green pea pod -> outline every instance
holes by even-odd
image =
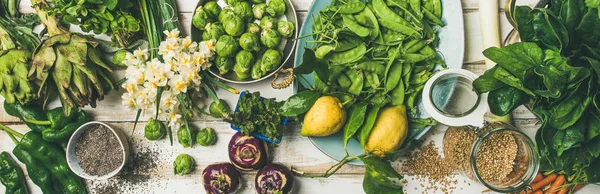
[[[423,0],[422,3],[422,10],[426,10],[430,12],[433,12],[433,4],[431,0]]]
[[[391,102],[391,100],[389,96],[384,92],[379,92],[375,94],[370,100],[371,103],[376,106],[384,106],[390,102]]]
[[[368,24],[369,23],[373,24],[373,28],[372,26],[371,29],[369,37],[369,42],[378,38],[381,32],[379,26],[379,22],[378,24],[377,18],[370,7],[366,7],[363,11],[359,12],[355,17],[357,16],[359,17],[363,17],[369,20]],[[358,18],[357,21],[359,21]]]
[[[419,85],[421,86],[417,86],[417,87],[414,91],[416,92],[411,93],[407,99],[406,104],[408,108],[410,108],[412,113],[415,114],[417,109],[416,110],[415,103],[420,95],[424,87],[424,85]]]
[[[404,104],[405,94],[405,86],[402,79],[400,79],[398,84],[397,85],[391,92],[391,105],[394,106],[398,105],[402,105]]]
[[[61,129],[60,130],[56,129],[47,129],[42,132],[43,139],[47,141],[54,142],[64,141],[71,137],[71,136],[79,127],[87,122],[88,122],[87,114],[84,110],[72,115],[76,115],[75,121],[66,125]]]
[[[52,174],[60,183],[68,194],[76,194],[85,193],[86,189],[81,179],[70,170],[67,163],[64,150],[57,146],[44,140],[41,135],[34,132],[27,132],[24,136],[19,144],[21,148],[31,154],[36,159],[40,161]]]
[[[338,40],[334,47],[334,51],[337,52],[341,52],[349,50],[355,48],[364,42],[361,37],[355,36],[346,36],[341,39]]]
[[[355,16],[354,14],[354,18],[358,24],[364,26],[368,28],[373,28],[377,27],[375,25],[367,16],[363,15],[356,14]]]
[[[353,94],[357,96],[360,95],[361,92],[364,86],[364,76],[362,72],[363,71],[350,70],[345,72],[352,81],[352,85],[348,88],[348,93]]]
[[[294,116],[302,114],[308,111],[316,101],[321,95],[321,93],[317,91],[313,90],[308,90],[297,93],[289,98],[288,98],[280,109],[281,109],[281,114],[284,116]]]
[[[356,20],[352,16],[348,15],[342,15],[342,18],[345,26],[357,35],[361,37],[365,37],[369,36],[370,32],[371,31],[367,28],[358,24]]]
[[[385,71],[385,67],[383,64],[383,62],[377,61],[366,61],[359,64],[358,67],[359,68],[365,71],[375,73],[379,75],[383,75]]]
[[[374,89],[379,88],[380,84],[379,78],[378,78],[377,74],[376,74],[372,72],[367,72],[365,71],[364,73],[366,81],[367,81],[368,86]]]
[[[407,26],[400,23],[388,20],[378,19],[379,22],[384,28],[401,33],[405,35],[412,36],[413,36],[417,38],[421,38],[422,36],[418,31],[413,28]]]
[[[317,48],[317,50],[315,52],[315,57],[319,59],[322,59],[328,54],[335,49],[333,48],[335,47],[328,45],[324,45]]]
[[[337,52],[333,53],[327,57],[326,58],[328,61],[334,64],[344,64],[351,63],[357,61],[364,56],[364,55],[367,51],[367,47],[364,43],[352,49],[342,52]]]
[[[388,31],[385,33],[383,33],[382,37],[383,41],[382,44],[393,46],[391,45],[398,45],[402,44],[402,40],[403,42],[406,38],[407,40],[407,36],[401,33],[400,33],[393,31]]]
[[[23,120],[25,119],[32,120],[47,120],[46,114],[44,112],[40,106],[30,105],[22,105],[18,103],[9,104],[5,102],[4,105],[5,109],[10,111],[13,114],[18,113],[18,117]],[[26,123],[27,126],[32,130],[37,132],[41,132],[47,128],[46,126],[42,125],[38,125],[31,123]]]
[[[374,125],[381,107],[377,106],[372,108],[368,112],[365,120],[359,131],[360,131],[358,138],[359,142],[363,148],[363,150],[366,143]]]
[[[404,61],[404,62],[411,63],[415,63],[431,59],[435,57],[437,55],[433,55],[415,54],[408,53],[401,56]]]
[[[424,14],[425,18],[426,18],[435,24],[442,26],[445,24],[433,13],[428,10],[425,9],[423,10]]]
[[[433,8],[433,13],[436,17],[441,18],[442,14],[442,9],[441,0],[432,0]]]
[[[382,0],[373,0],[372,3],[372,7],[375,14],[377,16],[382,20],[390,21],[394,21],[404,25],[409,25],[410,23],[405,19],[400,16],[390,9],[386,3]]]
[[[344,88],[342,89],[348,90],[349,88],[352,84],[352,82],[348,76],[344,74],[340,74],[338,78],[337,77],[337,81],[341,88]]]
[[[331,66],[333,67],[329,67],[329,72],[330,74],[328,78],[328,82],[330,83],[337,80],[338,77],[343,74],[343,73],[346,69],[346,67],[344,66]]]
[[[0,181],[6,188],[6,194],[28,194],[29,192],[26,182],[24,174],[19,166],[10,155],[10,154],[6,152],[2,152],[0,155]]]
[[[387,78],[385,82],[385,91],[389,91],[393,90],[397,86],[399,82],[402,77],[403,63],[399,62],[394,62],[389,70]]]
[[[22,149],[20,145],[16,145],[12,152],[15,157],[20,161],[25,164],[28,175],[32,182],[37,185],[44,194],[51,194],[62,193],[62,189],[58,183],[56,179],[47,168],[45,168],[41,162],[33,157],[31,154]]]
[[[334,7],[334,8],[332,9],[337,10],[338,13],[343,14],[352,14],[357,13],[363,10],[366,6],[365,2],[357,1],[355,2],[353,2],[340,5]]]
[[[362,126],[365,119],[364,115],[366,114],[368,104],[364,102],[359,102],[350,107],[350,108],[348,112],[349,117],[343,129],[344,133],[344,149],[347,153],[347,145],[349,141],[355,134],[361,126]]]
[[[410,7],[411,7],[414,12],[420,15],[422,14],[421,7],[421,0],[409,0]]]
[[[422,40],[414,39],[408,42],[409,43],[404,44],[403,49],[405,52],[406,53],[413,53],[417,52],[426,46],[427,46],[428,42],[427,40]]]

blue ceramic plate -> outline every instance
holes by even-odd
[[[446,25],[439,31],[440,43],[438,50],[442,56],[449,68],[461,68],[464,55],[464,29],[462,8],[460,1],[452,0],[442,0],[443,13],[442,19]],[[330,157],[338,161],[342,159],[346,154],[343,147],[343,131],[327,137],[310,137],[310,139],[317,148]],[[315,0],[311,6],[306,19],[302,26],[299,37],[303,37],[312,33],[312,26],[313,20],[312,16],[315,15],[325,7],[331,4],[331,0]],[[302,62],[302,57],[305,47],[309,47],[306,41],[313,40],[311,36],[298,41],[298,45],[295,57],[295,67],[299,66]],[[347,148],[349,153],[355,155],[360,155],[364,153],[358,141],[351,139]],[[412,137],[419,140],[430,128],[424,130],[410,129],[408,137]],[[424,110],[422,103],[418,106],[418,114],[414,116],[420,118],[430,117]],[[314,85],[314,77],[311,75],[305,75],[303,76]],[[361,161],[356,160],[349,162],[350,164],[363,165]],[[297,84],[293,90],[297,91]]]

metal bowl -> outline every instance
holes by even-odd
[[[274,70],[269,72],[264,76],[259,79],[239,79],[232,71],[224,75],[220,75],[217,67],[213,65],[209,70],[209,73],[216,77],[231,83],[246,84],[258,82],[266,79],[272,76],[282,68],[288,61],[294,53],[294,49],[297,42],[295,39],[298,37],[299,26],[298,20],[296,15],[296,11],[293,5],[290,0],[283,0],[286,4],[286,13],[280,19],[285,18],[286,21],[291,22],[295,25],[294,33],[292,37],[285,40],[280,45],[278,50],[283,52],[284,59],[280,65]],[[192,25],[191,28],[191,34],[192,40],[197,42],[202,40],[201,36],[202,32],[198,29]],[[196,8],[205,4],[208,0],[200,0],[197,5]],[[217,3],[222,6],[225,5],[224,0],[217,0]],[[195,9],[194,12],[195,15]]]

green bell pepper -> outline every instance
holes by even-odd
[[[6,152],[2,152],[0,155],[0,181],[6,188],[6,194],[28,194],[29,192],[22,170],[10,155],[10,154]]]
[[[24,118],[25,122],[34,124],[39,125],[45,125],[50,127],[51,128],[56,129],[60,129],[64,127],[75,119],[76,115],[72,113],[68,115],[70,116],[65,116],[64,112],[63,107],[58,107],[48,111],[46,114],[47,120],[42,120],[28,119]],[[74,110],[69,110],[70,113]]]
[[[41,189],[42,193],[47,194],[51,194],[62,193],[62,189],[58,183],[58,181],[51,173],[40,161],[36,159],[29,153],[21,148],[21,146],[17,144],[12,152],[15,157],[20,161],[26,165],[26,169],[29,177],[32,181],[35,184]]]
[[[8,104],[5,100],[4,105],[5,110],[9,115],[14,116],[19,118],[22,120],[47,120],[46,114],[44,112],[41,107],[33,105],[25,105],[25,106],[18,103]],[[46,126],[34,124],[32,123],[26,123],[27,126],[34,131],[39,132],[41,132],[47,128]]]
[[[74,114],[70,114],[76,117],[75,121],[66,125],[61,129],[55,128],[49,128],[43,131],[42,134],[44,140],[52,142],[57,142],[66,140],[71,137],[72,134],[82,125],[89,121],[87,115],[86,111],[81,111]],[[59,113],[62,114],[62,112]]]

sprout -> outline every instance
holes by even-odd
[[[192,134],[189,134],[185,125],[184,125],[180,127],[177,132],[177,138],[179,143],[185,148],[191,147],[193,143],[194,131],[195,133],[195,131],[191,125],[188,125],[190,129],[190,133]]]
[[[277,24],[277,31],[285,38],[290,38],[293,36],[295,29],[295,25],[291,22],[283,21],[279,21]]]
[[[229,106],[224,100],[220,99],[219,99],[212,102],[209,107],[209,111],[211,115],[217,118],[226,118],[229,116],[230,112],[231,111]]]
[[[219,74],[223,75],[226,74],[233,68],[234,64],[234,60],[230,58],[219,56],[221,55],[217,55],[214,62],[217,67],[219,71]]]
[[[221,7],[218,5],[216,1],[209,1],[205,3],[203,7],[209,18],[213,19],[217,19],[221,11]]]
[[[265,72],[268,72],[273,70],[282,63],[282,53],[277,50],[273,49],[270,49],[266,50],[262,58],[261,63],[261,70]]]
[[[207,194],[214,194],[235,193],[241,186],[240,180],[242,175],[238,172],[232,164],[225,162],[221,163],[215,163],[208,166],[203,170],[202,175],[202,179],[205,190]]]
[[[255,4],[265,3],[265,0],[253,0],[251,1]]]
[[[261,64],[260,66],[262,60],[259,57],[256,62],[252,67],[251,74],[252,79],[259,79],[263,77],[266,73],[267,72],[262,71],[261,66]]]
[[[246,136],[239,132],[234,134],[232,138],[229,143],[229,158],[233,165],[237,168],[241,170],[253,170],[260,169],[268,163],[268,146],[265,141],[259,139],[251,136]]]
[[[281,41],[281,37],[277,31],[272,29],[264,29],[261,33],[260,40],[262,44],[268,48],[273,48],[279,45]]]
[[[277,17],[279,17],[285,14],[286,10],[286,5],[284,1],[285,0],[270,0],[268,3],[268,9],[273,11],[268,11],[271,12],[272,16]]]
[[[259,34],[261,30],[260,26],[257,24],[253,22],[251,22],[247,24],[246,29],[246,33],[250,33],[259,35]]]
[[[220,37],[226,34],[223,27],[221,23],[210,23],[206,25],[205,30],[202,34],[202,39],[203,41],[208,40],[218,40],[219,38]]]
[[[235,16],[231,16],[224,19],[223,24],[224,28],[226,33],[232,36],[239,36],[243,33],[245,29],[245,25],[243,20],[239,17],[234,15]]]
[[[232,6],[240,2],[244,1],[246,0],[225,0],[225,3],[228,5]]]
[[[212,19],[209,18],[208,13],[204,10],[203,6],[199,6],[196,10],[195,13],[192,18],[192,22],[193,26],[202,31],[203,30],[205,30],[205,26],[210,22],[212,22]]]
[[[177,156],[173,164],[174,168],[174,173],[175,175],[179,175],[181,176],[189,173],[193,170],[195,166],[195,162],[193,158],[190,155],[186,154],[179,154],[181,155]]]
[[[260,170],[258,172],[255,178],[255,188],[257,193],[264,194],[290,194],[294,186],[294,178],[290,170],[286,167],[282,165],[273,163],[266,166]]]
[[[242,34],[242,35],[239,40],[239,43],[241,47],[245,50],[250,51],[259,51],[260,49],[260,41],[257,35],[250,33],[247,32],[247,33]]]
[[[252,9],[253,15],[255,19],[262,19],[266,10],[267,6],[265,3],[260,3],[262,4],[256,4]]]
[[[225,22],[223,21],[229,17],[234,16],[235,16],[235,14],[233,10],[229,7],[226,7],[222,9],[218,16],[218,21],[222,23]]]
[[[214,144],[214,143],[216,139],[216,135],[215,131],[211,128],[204,128],[197,133],[196,137],[196,141],[202,146],[208,146]]]
[[[243,69],[240,69],[244,72],[249,72],[251,68],[251,67],[255,61],[255,58],[253,53],[249,51],[243,50],[241,50],[241,51],[237,53],[235,59],[236,63],[236,67],[239,63],[239,66]]]
[[[161,122],[152,118],[151,117],[148,121],[148,122],[144,129],[144,136],[149,140],[158,140],[162,138],[165,134],[166,129],[165,125]]]
[[[113,56],[113,63],[116,65],[122,66],[126,66],[123,62],[125,61],[127,53],[130,53],[127,50],[123,49],[122,50],[118,50]]]
[[[241,67],[242,66],[237,63],[234,66],[234,71],[237,77],[242,80],[248,79],[251,75],[251,72],[249,71],[245,71],[245,68]]]
[[[252,8],[249,3],[245,1],[241,1],[241,2],[236,3],[233,8],[234,12],[237,16],[239,16],[245,21],[251,21],[253,18],[253,13]]]
[[[222,35],[218,40],[215,47],[216,52],[219,56],[226,57],[234,57],[237,52],[239,49],[239,45],[237,40],[235,40],[232,36],[226,35]]]
[[[270,29],[275,28],[276,23],[276,19],[270,16],[264,16],[260,21],[260,25],[261,29]]]

